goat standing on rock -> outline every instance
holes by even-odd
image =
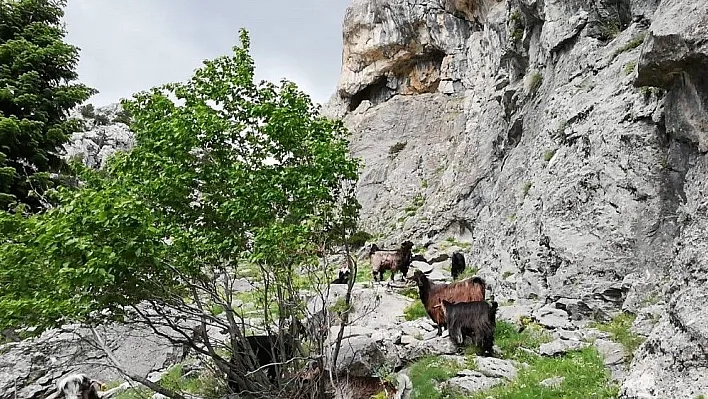
[[[445,300],[451,303],[480,301],[484,301],[486,285],[485,281],[479,277],[475,277],[448,284],[431,282],[423,272],[416,270],[411,280],[416,282],[419,289],[420,298],[430,318],[437,324],[438,336],[442,335],[442,327],[446,327],[446,323],[443,311],[439,305],[441,300]]]
[[[409,240],[402,243],[400,248],[395,250],[381,250],[373,243],[370,253],[370,260],[372,268],[372,272],[374,281],[382,281],[385,270],[391,270],[391,281],[394,281],[394,276],[397,270],[402,272],[402,281],[405,281],[412,259],[412,253],[413,243]]]
[[[494,300],[491,305],[485,301],[479,301],[456,303],[451,303],[443,299],[435,308],[440,308],[442,312],[448,327],[450,340],[457,346],[463,345],[465,335],[472,338],[476,347],[482,350],[483,356],[492,356],[496,319],[496,311],[498,307],[498,303]]]

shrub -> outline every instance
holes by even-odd
[[[624,72],[628,75],[634,72],[635,69],[638,61],[634,60],[627,63],[624,68]]]
[[[123,123],[129,126],[130,126],[131,122],[132,122],[130,113],[126,110],[121,110],[116,113],[116,115],[113,119],[114,124],[115,123]]]
[[[407,146],[407,142],[397,142],[396,144],[392,145],[389,149],[388,154],[389,152],[389,157],[392,158],[394,157]]]
[[[95,116],[95,109],[93,105],[91,104],[87,104],[85,105],[80,107],[79,110],[81,115],[85,118],[94,118]]]
[[[634,49],[641,45],[646,37],[646,33],[641,33],[636,36],[624,45],[615,50],[613,54],[613,58],[620,54]]]
[[[627,358],[627,362],[630,362],[636,349],[644,342],[645,339],[631,332],[630,329],[636,317],[631,314],[623,312],[616,316],[609,323],[596,323],[592,325],[599,330],[604,331],[610,334],[612,340],[623,345],[628,354]]]
[[[543,157],[544,161],[548,162],[552,159],[555,154],[556,149],[552,150],[548,150],[543,153]]]
[[[363,247],[366,243],[369,240],[374,236],[366,231],[359,230],[353,233],[349,239],[349,243],[352,249],[357,249]]]
[[[542,84],[543,80],[543,77],[541,73],[537,71],[533,71],[527,78],[526,83],[526,92],[531,95],[535,94]]]
[[[98,125],[106,125],[110,123],[110,121],[108,117],[106,115],[102,114],[96,114],[94,118],[95,123]]]
[[[345,297],[341,297],[337,299],[333,305],[331,305],[329,309],[333,312],[337,314],[342,314],[346,311],[353,311],[353,304],[349,304],[349,306],[347,306],[346,302]]]

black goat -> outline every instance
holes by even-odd
[[[351,271],[348,265],[343,265],[338,271],[338,277],[330,283],[333,284],[348,284],[352,275],[351,276]]]
[[[482,352],[483,356],[493,356],[493,351],[494,338],[496,319],[496,313],[498,306],[497,302],[493,301],[491,305],[485,301],[479,301],[455,303],[451,303],[445,300],[441,300],[439,305],[442,309],[449,332],[449,336],[452,342],[458,346],[462,345],[464,341],[464,335],[472,338],[474,343]]]
[[[465,267],[465,258],[463,254],[459,252],[452,253],[451,267],[451,271],[453,280],[456,280],[459,275],[464,271]]]

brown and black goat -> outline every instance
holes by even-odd
[[[419,289],[419,296],[429,316],[437,325],[438,331],[437,336],[442,335],[442,329],[446,324],[442,309],[439,305],[441,300],[445,300],[451,303],[479,301],[483,301],[485,298],[486,282],[480,277],[475,277],[448,284],[442,283],[434,283],[429,280],[426,274],[417,269],[411,279],[415,281]]]
[[[496,321],[496,312],[499,304],[493,300],[491,305],[485,301],[478,301],[455,303],[451,303],[445,300],[441,300],[435,307],[441,309],[447,324],[450,340],[457,346],[462,346],[465,336],[472,338],[475,346],[481,350],[483,356],[493,356],[493,351],[494,337]]]
[[[370,253],[370,260],[372,268],[372,272],[374,281],[382,281],[385,270],[391,270],[391,281],[394,281],[394,276],[397,271],[402,272],[402,281],[405,280],[411,263],[413,243],[409,240],[402,243],[400,248],[395,250],[381,250],[373,244]]]

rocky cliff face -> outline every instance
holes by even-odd
[[[650,337],[637,354],[621,391],[624,397],[690,397],[708,391],[708,352],[708,319],[702,287],[708,275],[707,161],[708,141],[708,4],[689,0],[466,0],[355,0],[345,15],[342,76],[338,88],[325,110],[331,116],[342,117],[353,133],[351,151],[366,162],[357,191],[363,207],[363,229],[386,236],[392,244],[411,237],[425,244],[450,237],[472,243],[467,258],[491,284],[498,298],[541,299],[570,312],[573,317],[606,319],[622,308],[639,314],[635,328]]]

